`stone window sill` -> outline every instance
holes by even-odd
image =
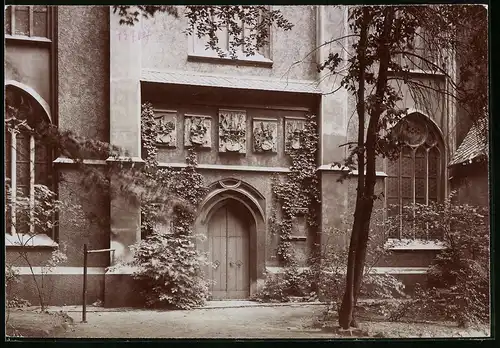
[[[395,251],[424,251],[422,250],[431,251],[442,250],[447,249],[443,242],[436,240],[407,239],[399,239],[389,238],[384,245],[384,249]]]
[[[57,248],[58,244],[52,239],[48,236],[44,234],[35,235],[35,236],[24,234],[5,234],[5,244],[8,248],[12,247],[23,248]]]
[[[33,37],[21,35],[5,35],[5,37],[6,41],[19,42],[32,43],[49,44],[53,41],[51,39],[44,37]]]
[[[305,241],[307,240],[307,236],[301,236],[298,235],[294,236],[290,236],[289,239],[291,241]]]
[[[437,71],[418,69],[410,69],[407,71],[409,74],[416,75],[427,75],[441,76],[445,76],[445,74],[441,71]],[[391,73],[395,73],[395,71],[391,69],[389,69],[390,74]]]
[[[242,54],[234,59],[230,57],[221,57],[215,54],[206,53],[202,54],[198,53],[188,53],[188,61],[193,61],[213,63],[224,64],[245,65],[265,67],[271,68],[273,65],[273,61],[260,55],[248,56]]]

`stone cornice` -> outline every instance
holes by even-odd
[[[350,170],[346,167],[341,167],[334,165],[329,164],[325,164],[320,166],[316,169],[319,171],[323,171],[344,172],[349,172],[349,174],[350,175],[357,176],[359,172],[356,170],[348,171]],[[386,173],[382,171],[377,171],[376,174],[377,177],[388,177],[387,173]]]
[[[286,167],[273,167],[251,166],[230,165],[212,164],[198,164],[197,168],[200,169],[218,170],[235,171],[261,172],[278,172],[285,173],[290,172],[290,169]],[[159,167],[164,167],[183,168],[187,166],[185,163],[159,163]]]
[[[72,159],[64,157],[59,157],[52,162],[55,164],[76,164],[76,161]],[[84,159],[83,162],[83,164],[92,165],[107,165],[106,160],[85,159]]]

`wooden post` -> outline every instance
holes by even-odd
[[[84,244],[84,255],[83,276],[83,298],[82,319],[82,323],[86,323],[86,310],[87,280],[87,257],[88,255],[87,244]]]

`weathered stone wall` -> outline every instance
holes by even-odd
[[[489,191],[488,168],[488,161],[476,163],[464,166],[457,165],[454,169],[452,183],[452,189],[457,191],[458,195],[456,198],[459,203],[466,204],[489,207]]]
[[[304,80],[315,79],[315,61],[309,57],[302,63],[291,66],[296,62],[305,58],[315,47],[315,11],[314,6],[271,6],[275,9],[281,10],[285,18],[295,25],[291,31],[285,31],[273,28],[271,32],[271,53],[272,67],[258,67],[253,64],[235,64],[231,62],[204,62],[188,61],[189,45],[190,38],[183,32],[187,29],[188,21],[182,14],[182,7],[179,7],[181,16],[177,19],[166,14],[158,14],[152,19],[142,21],[141,42],[143,51],[142,62],[142,68],[152,69],[190,71],[235,75],[258,76],[277,78],[303,79]],[[126,37],[121,35],[120,40],[137,40],[137,36],[134,38],[130,35]]]
[[[37,45],[27,45],[24,43],[20,43],[9,41],[5,48],[5,80],[14,80],[30,87],[36,91],[48,104],[51,99],[50,88],[50,48]]]
[[[53,306],[78,305],[82,305],[83,278],[82,274],[51,274],[43,276],[43,281],[44,287],[43,291],[45,304]],[[20,277],[20,282],[13,285],[11,292],[19,298],[27,299],[33,306],[39,306],[38,292],[31,274],[27,274]],[[104,301],[104,274],[89,274],[87,277],[87,305],[90,305],[98,300]],[[35,276],[39,285],[42,285],[42,278],[39,274]]]
[[[104,6],[58,6],[58,47],[57,51],[58,67],[59,124],[60,129],[72,131],[76,134],[100,141],[109,141],[109,71],[110,67],[109,54],[109,8]]]

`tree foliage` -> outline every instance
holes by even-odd
[[[460,105],[465,109],[484,117],[487,111],[487,90],[483,74],[487,69],[486,54],[486,18],[484,9],[472,6],[457,6],[431,5],[426,6],[358,6],[349,8],[349,30],[352,38],[346,63],[338,53],[329,55],[328,59],[320,66],[320,70],[327,70],[336,75],[341,75],[339,68],[345,64],[347,73],[342,77],[341,85],[356,98],[356,109],[358,133],[356,142],[348,142],[349,152],[344,162],[335,164],[358,170],[356,203],[349,250],[345,294],[339,313],[339,323],[344,328],[357,325],[353,313],[361,285],[374,201],[377,197],[374,191],[376,179],[376,158],[397,156],[401,145],[400,138],[389,129],[406,115],[406,110],[400,106],[405,96],[400,86],[406,86],[414,102],[425,110],[431,103],[432,96],[439,96]],[[464,60],[473,59],[467,51],[478,44],[478,54],[479,61],[475,63],[481,68],[471,68],[462,64],[458,76],[455,67],[456,58],[467,56]],[[428,82],[422,82],[415,70],[443,79],[444,83],[436,85]],[[467,18],[470,14],[475,19],[481,29],[471,28]],[[414,44],[420,42],[419,47]]]

